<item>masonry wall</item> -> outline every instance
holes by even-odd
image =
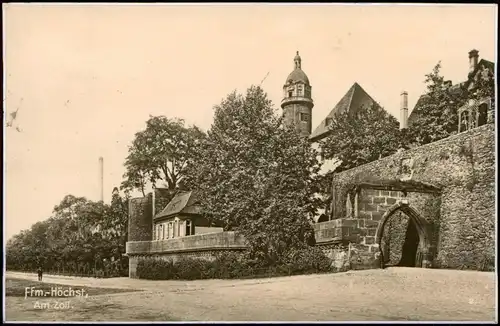
[[[146,257],[154,257],[158,259],[168,259],[174,261],[183,257],[189,257],[207,259],[209,260],[214,259],[216,254],[222,252],[246,250],[245,239],[234,232],[227,232],[195,235],[156,241],[129,241],[126,245],[126,251],[129,258],[129,277],[136,278],[136,273],[137,265],[140,259]]]
[[[407,200],[413,208],[417,210],[433,227],[435,231],[431,240],[433,247],[437,247],[439,228],[441,202],[441,198],[439,194],[410,192],[404,196],[401,191],[387,191],[371,189],[360,189],[358,200],[358,218],[365,220],[366,237],[364,239],[366,243],[374,243],[378,226],[383,216],[391,206],[403,199]],[[387,263],[394,265],[398,264],[402,256],[402,249],[409,223],[409,217],[403,213],[397,212],[390,218],[385,227],[382,244],[385,258]]]
[[[336,205],[340,211],[340,217],[346,213],[344,209],[348,186],[368,178],[372,179],[376,177],[382,180],[394,180],[405,178],[433,185],[442,188],[440,197],[423,194],[409,194],[408,199],[412,207],[434,224],[435,233],[433,240],[436,245],[437,256],[434,262],[434,267],[461,269],[484,269],[485,265],[494,266],[495,246],[495,142],[494,125],[490,124],[453,136],[443,140],[405,151],[335,175],[333,179],[333,184],[339,193]],[[375,228],[375,223],[367,221],[377,222],[383,213],[401,194],[391,192],[389,193],[372,193],[363,199],[373,203],[364,202],[359,216]],[[369,227],[365,226],[367,234],[373,234]],[[371,238],[365,237],[364,242],[372,242]]]

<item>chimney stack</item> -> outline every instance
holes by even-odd
[[[408,118],[408,93],[404,90],[401,94],[401,98],[400,117],[400,129],[405,129],[407,128]]]
[[[478,56],[479,51],[474,49],[469,52],[469,73],[473,73],[477,66],[478,62],[479,54]]]
[[[100,196],[100,201],[104,202],[104,198],[103,181],[103,157],[99,157],[99,178]]]

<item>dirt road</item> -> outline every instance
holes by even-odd
[[[145,292],[122,293],[109,295],[101,295],[90,298],[69,298],[71,306],[65,309],[44,308],[34,307],[35,302],[51,300],[45,298],[40,300],[10,297],[6,301],[6,316],[8,321],[87,321],[167,321],[171,320],[184,321],[392,321],[401,320],[424,321],[495,321],[496,286],[494,273],[406,268],[390,268],[385,270],[356,271],[334,274],[298,276],[252,280],[155,281],[139,280],[125,278],[111,279],[97,279],[69,277],[44,276],[44,282],[64,284],[72,287],[83,286],[141,289]],[[36,275],[7,272],[7,276],[36,280]]]

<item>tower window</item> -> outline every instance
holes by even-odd
[[[303,89],[302,85],[298,85],[297,88],[297,94],[298,96],[302,96],[303,94]]]
[[[292,91],[288,91],[288,96],[291,97],[293,96],[293,92]]]
[[[304,122],[310,121],[309,120],[309,114],[305,113],[300,113],[300,120]]]

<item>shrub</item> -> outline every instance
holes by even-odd
[[[209,261],[198,258],[182,258],[174,262],[170,260],[164,260],[156,258],[146,258],[139,260],[137,267],[137,277],[144,279],[164,280],[177,279],[187,280],[206,279],[229,279],[253,277],[266,276],[273,276],[325,272],[330,271],[331,260],[323,254],[321,250],[313,247],[309,247],[289,254],[287,261],[271,265],[263,265],[260,260],[253,259],[246,253],[224,252],[216,255],[215,260]]]
[[[191,258],[185,258],[183,257],[174,263],[175,271],[175,278],[185,280],[191,280],[202,279],[213,278],[213,263],[209,261],[203,259]]]
[[[159,280],[163,280],[174,279],[176,275],[175,266],[171,260],[167,260],[151,258],[145,258],[139,260],[137,267],[137,274],[138,278],[146,279]]]
[[[331,259],[326,256],[322,251],[323,250],[313,247],[307,247],[307,248],[290,253],[287,264],[291,268],[290,272],[293,274],[306,274],[311,273],[326,272],[331,270]]]

